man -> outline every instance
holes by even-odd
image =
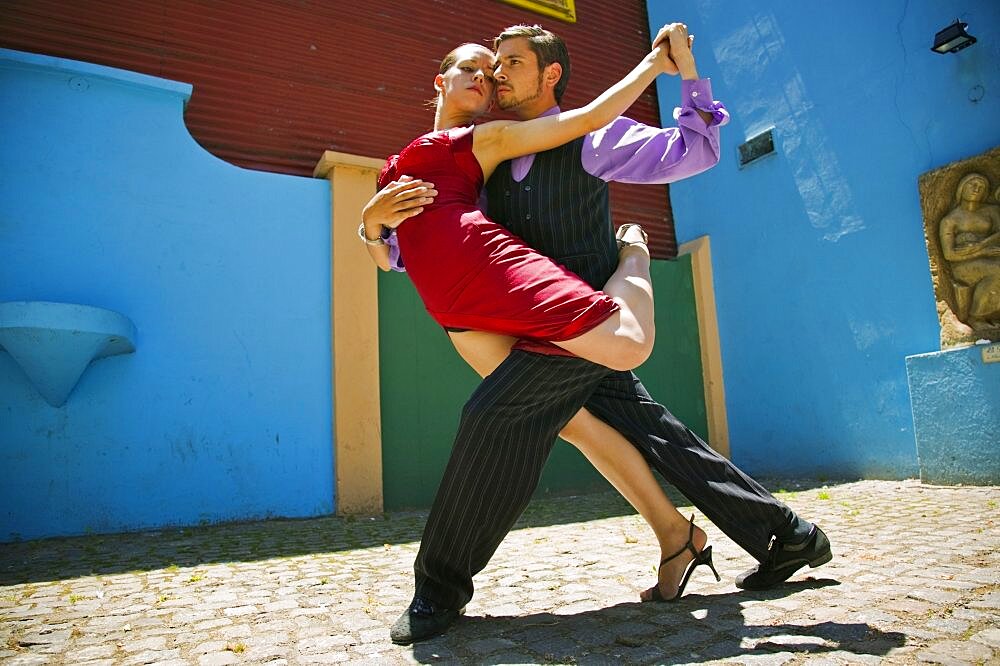
[[[765,589],[785,580],[804,565],[817,566],[831,560],[830,542],[819,528],[801,518],[704,443],[650,396],[634,373],[613,371],[541,344],[521,342],[483,382],[465,405],[451,456],[429,517],[415,564],[416,595],[390,632],[393,643],[408,644],[445,632],[472,596],[472,577],[484,567],[527,504],[558,432],[581,407],[627,437],[652,467],[677,488],[713,522],[760,563],[737,578],[736,584],[745,589]],[[554,150],[499,165],[487,184],[488,215],[598,288],[614,270],[618,260],[608,205],[607,181],[667,183],[705,168],[685,169],[686,157],[665,167],[666,157],[679,135],[678,127],[661,130],[620,118],[607,127]],[[555,112],[569,77],[569,58],[562,40],[537,26],[513,26],[495,39],[497,104],[524,120]],[[709,166],[718,160],[718,125],[725,121],[725,112],[713,102],[709,80],[699,80],[691,50],[671,48],[671,57],[682,77],[683,112],[678,121],[686,131],[698,131],[715,155]],[[429,193],[419,182],[390,184],[366,209],[365,226],[394,226],[427,203]]]

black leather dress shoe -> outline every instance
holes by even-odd
[[[392,643],[400,645],[406,645],[433,637],[442,633],[450,627],[465,609],[454,610],[437,607],[431,601],[415,595],[410,605],[391,627],[390,636]]]
[[[798,570],[805,566],[816,567],[828,562],[833,558],[829,540],[823,531],[814,524],[808,536],[801,544],[783,544],[774,539],[766,560],[755,567],[738,575],[734,583],[740,588],[750,590],[763,590],[785,581]]]

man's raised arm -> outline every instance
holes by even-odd
[[[672,43],[670,55],[681,77],[681,105],[673,111],[677,127],[661,128],[648,126],[621,116],[605,127],[586,136],[582,153],[582,164],[587,172],[606,181],[643,184],[669,183],[700,173],[715,165],[720,159],[719,127],[729,122],[729,113],[721,103],[713,99],[710,79],[699,79],[693,54],[689,49]]]

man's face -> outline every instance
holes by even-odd
[[[518,37],[505,40],[498,46],[494,68],[494,75],[497,85],[496,94],[497,104],[501,109],[510,110],[537,100],[542,94],[542,72],[536,55],[530,47],[527,38]]]

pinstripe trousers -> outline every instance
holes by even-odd
[[[623,434],[642,454],[647,462],[706,515],[713,523],[760,562],[765,558],[772,535],[795,518],[793,511],[708,446],[648,394],[634,373],[613,371],[577,357],[550,356],[514,349],[506,360],[482,382],[465,405],[451,455],[426,524],[415,565],[416,593],[445,608],[461,608],[473,597],[473,576],[482,570],[528,504],[558,433],[582,406]]]

